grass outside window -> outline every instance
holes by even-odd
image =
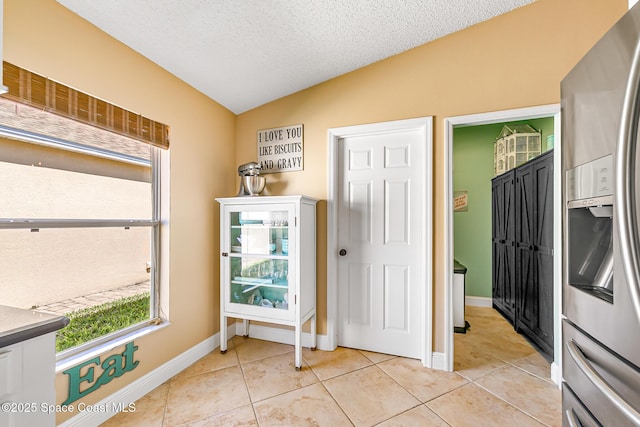
[[[149,292],[142,294],[110,302],[93,307],[72,312],[66,315],[70,320],[69,325],[56,333],[56,351],[59,352],[83,344],[92,340],[150,319],[150,296]]]

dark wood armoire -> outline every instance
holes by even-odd
[[[551,150],[508,172],[492,179],[492,244],[493,248],[492,285],[493,306],[508,320],[512,323],[517,331],[525,335],[549,356],[553,356],[553,290],[554,286],[553,267],[553,151]]]

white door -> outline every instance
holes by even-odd
[[[343,137],[338,142],[337,245],[339,252],[337,264],[338,330],[338,345],[414,358],[422,357],[423,336],[424,264],[431,261],[423,260],[424,233],[422,221],[424,200],[423,175],[425,171],[425,133],[418,130],[398,130],[393,132]]]

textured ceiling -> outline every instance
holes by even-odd
[[[396,54],[530,3],[535,0],[108,0],[57,0],[61,4],[237,114]]]

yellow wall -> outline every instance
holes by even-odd
[[[435,116],[434,151],[434,209],[435,351],[443,350],[442,324],[443,278],[444,153],[442,121],[444,117],[559,102],[559,82],[571,67],[626,9],[627,0],[540,0],[521,9],[251,111],[238,117],[64,8],[53,0],[5,0],[4,29],[4,57],[10,62],[171,126],[171,194],[169,327],[136,340],[138,367],[88,396],[84,403],[93,404],[218,332],[218,214],[214,197],[234,195],[237,190],[236,165],[256,159],[256,130],[300,123],[304,124],[305,171],[268,176],[271,190],[280,194],[305,194],[326,200],[327,128],[423,116]],[[320,333],[326,333],[326,206],[324,202],[318,206],[318,301]],[[57,375],[58,404],[67,397],[67,376]],[[64,421],[69,415],[58,415],[58,422]]]
[[[213,335],[219,330],[218,308],[218,264],[215,260],[219,244],[218,215],[214,197],[233,195],[236,190],[235,153],[235,115],[69,11],[54,0],[5,0],[4,27],[4,59],[12,63],[136,112],[150,118],[170,125],[171,147],[170,251],[171,255],[169,308],[170,326],[135,341],[139,348],[135,355],[140,362],[136,369],[100,388],[85,399],[85,403],[95,403]],[[58,375],[56,383],[58,404],[68,396],[67,375]],[[58,423],[69,415],[58,415]]]
[[[256,130],[294,124],[304,123],[304,171],[268,176],[268,188],[276,180],[278,190],[285,194],[300,193],[327,200],[327,128],[434,115],[433,181],[434,185],[434,351],[444,351],[443,318],[444,243],[445,183],[444,168],[445,154],[443,121],[446,117],[556,103],[560,101],[560,81],[582,56],[627,9],[627,0],[538,0],[532,4],[451,35],[239,115],[236,126],[236,160],[240,163],[256,158]],[[319,334],[326,334],[326,202],[318,207],[318,262],[318,300]]]

